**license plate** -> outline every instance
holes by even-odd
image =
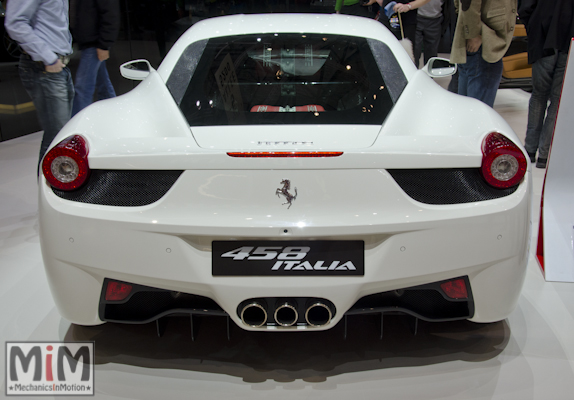
[[[212,241],[212,276],[219,276],[360,276],[364,276],[364,241]]]

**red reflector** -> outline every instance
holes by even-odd
[[[105,300],[110,301],[119,301],[123,300],[128,297],[132,289],[131,285],[118,282],[110,281],[107,286],[106,291]]]
[[[445,294],[449,297],[453,299],[464,299],[468,298],[468,295],[466,285],[464,279],[456,279],[456,280],[445,282],[440,285]]]
[[[337,157],[343,154],[343,152],[228,152],[227,154],[232,157],[247,158],[312,158],[333,157]]]

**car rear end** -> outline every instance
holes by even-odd
[[[319,330],[331,328],[347,315],[401,311],[429,321],[464,319],[487,323],[505,318],[514,308],[521,288],[527,261],[529,230],[530,185],[526,159],[511,130],[494,112],[475,102],[447,94],[421,73],[407,77],[391,48],[379,40],[331,33],[278,33],[225,36],[195,41],[183,48],[171,74],[164,80],[154,71],[142,85],[121,98],[92,106],[68,125],[44,160],[45,179],[40,186],[40,227],[44,261],[54,297],[62,315],[77,324],[92,325],[103,322],[146,323],[171,314],[226,316],[247,330]],[[170,95],[169,117],[145,103]],[[459,114],[469,107],[475,108],[475,119]],[[141,114],[129,118],[120,110],[137,109]],[[408,112],[411,105],[426,104],[416,115]],[[141,127],[135,135],[130,122]]]

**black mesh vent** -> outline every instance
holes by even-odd
[[[351,309],[348,314],[359,314],[363,311],[377,310],[382,311],[403,311],[417,316],[425,320],[434,321],[442,321],[468,318],[472,315],[467,301],[456,301],[448,300],[436,290],[428,289],[421,289],[417,290],[407,290],[379,293],[361,298]]]
[[[143,323],[151,321],[165,315],[181,313],[216,315],[226,315],[224,311],[211,299],[201,296],[177,292],[158,290],[151,290],[149,291],[141,291],[132,295],[127,302],[120,304],[109,302],[103,305],[103,315],[99,315],[101,319],[106,321],[132,323]]]
[[[417,201],[428,204],[455,204],[475,202],[495,199],[510,195],[516,191],[518,186],[507,189],[497,189],[488,185],[478,169],[415,169],[387,170],[401,188],[412,198]]]
[[[106,170],[92,170],[87,183],[79,189],[74,191],[63,191],[53,188],[53,192],[58,196],[67,200],[93,204],[130,207],[147,205],[155,202],[165,195],[179,177],[183,171],[154,171]]]
[[[442,289],[441,284],[449,281],[442,281],[396,290],[367,295],[358,300],[346,314],[353,315],[393,312],[401,312],[413,315],[426,321],[447,321],[471,318],[474,314],[474,303],[469,280],[466,276],[452,279],[456,280],[463,279],[467,290],[468,298],[456,299],[448,298]]]

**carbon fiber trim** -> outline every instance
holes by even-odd
[[[480,169],[415,169],[387,170],[400,187],[413,199],[422,203],[438,205],[467,203],[490,200],[505,197],[515,192],[518,186],[507,189],[496,189],[487,184],[480,173]]]
[[[113,206],[130,207],[142,206],[154,203],[164,196],[184,171],[149,171],[109,170],[92,170],[88,181],[80,189],[73,191],[64,191],[52,188],[52,191],[59,197],[71,201],[93,204]]]
[[[387,84],[389,92],[394,103],[396,103],[404,90],[408,83],[403,71],[389,47],[384,43],[378,40],[372,39],[366,39],[369,45],[384,80]]]

